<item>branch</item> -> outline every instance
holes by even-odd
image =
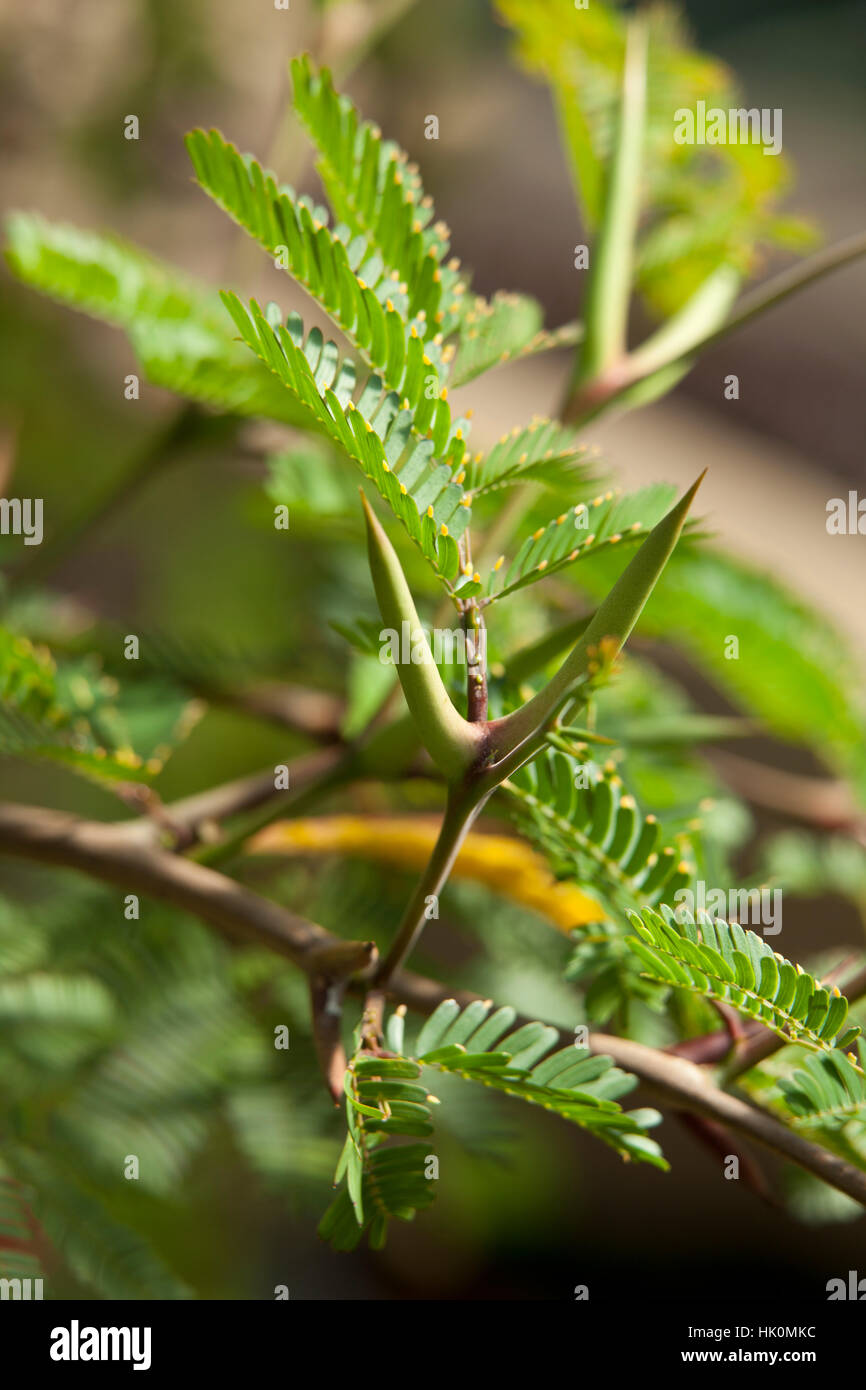
[[[343,711],[343,701],[328,692],[308,689],[278,682],[270,682],[239,690],[223,690],[205,685],[193,684],[195,691],[211,703],[225,706],[306,735],[314,741],[326,743],[338,742],[340,738],[340,721]]]
[[[467,717],[470,722],[486,724],[488,717],[488,692],[486,662],[486,634],[484,617],[478,605],[473,601],[463,617],[467,655]]]
[[[602,375],[624,355],[636,232],[640,210],[640,196],[645,125],[648,32],[645,19],[639,16],[628,23],[618,123],[605,196],[605,203],[584,310],[584,335],[572,390]]]
[[[753,1029],[730,1053],[730,1065],[725,1068],[725,1080],[734,1080],[788,1044],[788,1040],[769,1030],[759,1026]],[[842,974],[843,966],[831,971],[825,978],[826,985],[838,984],[840,991],[851,1002],[855,1002],[866,993],[866,966],[862,966],[847,979],[833,978]]]
[[[784,271],[746,295],[732,313],[728,312],[738,286],[739,275],[730,266],[720,266],[696,292],[688,303],[635,350],[613,361],[580,389],[580,380],[576,380],[567,398],[562,417],[565,423],[584,424],[609,407],[645,404],[670,390],[692,367],[695,356],[783,300],[866,254],[866,234],[857,234]]]
[[[69,868],[173,904],[210,923],[231,938],[266,944],[314,978],[333,950],[342,953],[353,947],[362,959],[368,958],[369,943],[348,943],[214,871],[163,850],[131,843],[114,827],[31,806],[0,804],[0,852]],[[706,1073],[690,1061],[628,1040],[596,1032],[586,1044],[593,1053],[610,1056],[616,1064],[636,1075],[662,1100],[676,1109],[713,1119],[799,1165],[866,1206],[866,1175],[788,1128],[770,1114],[720,1090]],[[427,1015],[445,998],[456,998],[462,1006],[482,997],[465,991],[455,993],[439,983],[408,972],[393,974],[384,993]],[[368,986],[357,975],[348,988],[365,992]],[[573,1036],[563,1031],[561,1041],[573,1044]]]
[[[852,263],[866,254],[866,233],[858,233],[821,251],[773,277],[744,296],[730,317],[720,326],[697,343],[692,344],[684,356],[688,356],[697,349],[703,350],[786,298],[831,273]]]
[[[353,974],[367,972],[376,962],[378,953],[374,942],[345,941],[335,945],[323,947],[314,953],[315,964],[309,982],[313,1039],[321,1070],[335,1105],[339,1105],[345,1096],[343,1086],[347,1063],[347,1058],[342,1038],[342,1016],[345,991]]]
[[[262,806],[278,796],[283,798],[280,809],[285,805],[285,793],[275,791],[273,767],[259,773],[251,774],[162,806],[163,817],[171,824],[178,838],[177,848],[190,848],[208,838],[208,828],[227,818]],[[341,749],[334,746],[311,752],[293,760],[290,765],[290,784],[292,792],[304,791],[329,775],[341,760]],[[144,816],[111,828],[117,839],[142,846],[158,846],[163,839],[163,827],[156,819]]]
[[[127,892],[137,892],[176,905],[234,938],[266,945],[308,972],[315,966],[317,948],[334,945],[336,939],[321,928],[213,870],[162,849],[130,840],[122,828],[88,821],[60,812],[23,805],[1,804],[0,809],[0,850],[31,860],[72,868],[95,878],[121,886]]]
[[[835,831],[849,835],[862,844],[866,844],[866,817],[848,785],[842,781],[799,774],[769,766],[727,751],[709,749],[706,754],[724,781],[737,793],[753,803],[829,832]]]
[[[446,807],[437,840],[425,869],[407,906],[391,948],[373,976],[374,997],[367,1004],[381,1022],[381,1005],[388,982],[411,951],[423,930],[427,917],[427,908],[430,898],[438,895],[448,876],[468,832],[487,800],[487,795],[478,796],[460,786],[450,786]]]
[[[844,1163],[839,1157],[808,1141],[768,1113],[720,1090],[706,1073],[690,1061],[627,1039],[594,1032],[585,1044],[593,1054],[610,1056],[615,1064],[637,1076],[658,1099],[677,1110],[709,1118],[753,1140],[765,1148],[801,1166],[866,1206],[866,1174]],[[428,1015],[446,998],[455,998],[462,1008],[483,997],[468,991],[451,991],[437,982],[407,972],[392,980],[388,996]],[[574,1035],[561,1030],[560,1044],[573,1045]],[[526,1016],[517,1018],[517,1025],[530,1021]]]

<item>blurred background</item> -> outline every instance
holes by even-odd
[[[293,307],[286,282],[192,183],[182,137],[192,125],[214,126],[302,189],[316,189],[303,138],[286,114],[289,58],[311,46],[339,72],[360,35],[369,52],[345,84],[358,105],[412,155],[479,293],[515,288],[539,297],[552,327],[579,314],[581,289],[572,250],[584,237],[569,186],[548,94],[509,61],[510,37],[483,0],[394,1],[392,24],[367,35],[362,3],[326,11],[300,0],[281,12],[268,0],[123,0],[31,0],[26,7],[0,0],[0,135],[3,205],[122,234],[207,281]],[[383,1255],[336,1256],[317,1242],[310,1216],[326,1204],[337,1131],[323,1110],[309,1179],[289,1198],[263,1180],[240,1185],[231,1141],[214,1141],[174,1196],[173,1216],[154,1204],[153,1231],[206,1297],[265,1298],[281,1282],[298,1298],[561,1298],[581,1282],[600,1297],[683,1296],[697,1283],[740,1300],[777,1292],[820,1297],[824,1280],[862,1259],[862,1223],[801,1227],[722,1175],[674,1118],[660,1135],[676,1176],[628,1169],[545,1116],[532,1121],[492,1106],[485,1143],[444,1149],[442,1162],[459,1164],[460,1181],[443,1187],[433,1214],[393,1234]],[[863,452],[866,266],[834,275],[709,351],[671,397],[586,432],[622,482],[687,481],[709,464],[702,503],[722,546],[771,570],[812,601],[862,649],[866,634],[864,538],[826,535],[826,500],[866,486]],[[247,645],[291,650],[296,683],[328,688],[339,641],[304,604],[314,586],[338,618],[367,582],[357,546],[338,565],[313,536],[287,549],[274,534],[257,463],[217,430],[191,448],[168,448],[77,549],[55,552],[49,582],[62,599],[132,631],[160,625]],[[0,287],[0,473],[14,467],[15,495],[44,496],[52,531],[70,533],[119,475],[136,474],[179,415],[176,399],[144,385],[138,401],[124,400],[123,378],[137,367],[125,339],[26,290],[4,273]],[[866,5],[826,0],[690,0],[684,7],[699,44],[735,68],[748,106],[783,108],[785,149],[798,174],[786,206],[816,223],[828,243],[861,229],[866,221],[862,144],[866,99]],[[300,746],[268,723],[215,707],[168,766],[158,788],[167,800],[288,757]],[[568,360],[547,357],[490,374],[471,394],[478,448],[534,413],[556,413]],[[108,818],[124,813],[105,793],[57,772],[0,763],[3,795]],[[430,951],[459,963],[473,954],[466,929],[480,903],[461,887]],[[809,905],[809,922],[832,912],[834,938],[861,939],[855,911],[826,896]],[[524,922],[517,962],[531,1006],[534,937]],[[400,903],[406,886],[399,874],[381,885],[383,915]],[[812,772],[808,754],[774,749],[781,766]],[[566,946],[550,932],[538,960],[560,960]],[[33,891],[32,874],[2,865],[12,887]],[[724,400],[727,374],[740,376],[740,400]],[[122,138],[126,115],[139,117],[140,140]],[[790,955],[806,919],[791,908]],[[439,141],[423,139],[428,114],[439,116]],[[344,903],[323,903],[320,920],[339,919]]]

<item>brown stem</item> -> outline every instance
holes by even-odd
[[[474,602],[464,615],[464,628],[466,636],[467,668],[467,717],[470,722],[486,722],[488,714],[488,695],[486,661],[486,630],[483,614]]]
[[[347,1057],[342,1038],[343,1000],[346,988],[345,983],[331,980],[326,977],[317,975],[310,977],[309,986],[313,1040],[321,1071],[335,1106],[339,1106],[344,1095],[343,1083],[347,1066]]]
[[[175,830],[182,833],[176,848],[188,848],[210,838],[209,830],[223,820],[264,805],[277,797],[285,799],[285,792],[275,792],[273,767],[259,773],[251,774],[168,804],[163,809],[166,817]],[[342,757],[340,747],[332,746],[297,757],[289,762],[291,794],[305,791],[333,772]],[[148,816],[112,827],[117,837],[142,846],[158,844],[161,838],[160,827]]]
[[[123,888],[174,904],[218,928],[229,937],[264,944],[308,971],[315,962],[315,949],[335,942],[323,929],[215,871],[150,844],[139,844],[125,837],[123,828],[82,820],[64,813],[30,806],[4,804],[0,806],[0,851],[38,861],[68,867]]]
[[[321,928],[205,867],[157,848],[130,843],[113,827],[33,806],[0,804],[0,852],[70,868],[171,903],[213,925],[233,939],[251,940],[268,946],[289,959],[309,975],[321,974],[321,962],[335,959],[322,952],[347,945]],[[711,1076],[689,1061],[626,1039],[598,1033],[589,1036],[587,1045],[594,1054],[610,1056],[616,1064],[636,1075],[665,1104],[718,1122],[806,1169],[866,1206],[866,1175],[787,1127],[770,1114],[718,1088]],[[456,998],[463,1006],[482,997],[465,991],[455,993],[439,983],[407,972],[389,974],[383,987],[387,996],[427,1014],[446,998]],[[347,983],[352,992],[367,992],[365,982],[357,975]],[[574,1036],[564,1031],[561,1041],[572,1045]],[[355,943],[361,957],[369,943]]]
[[[337,697],[325,691],[311,690],[285,683],[271,682],[240,690],[221,690],[205,686],[195,687],[196,692],[211,703],[225,706],[306,735],[312,740],[328,744],[339,741],[343,702]]]
[[[592,1033],[585,1044],[593,1054],[610,1056],[615,1064],[637,1076],[658,1100],[678,1111],[705,1116],[793,1162],[866,1206],[866,1175],[789,1128],[771,1114],[719,1089],[707,1073],[690,1061],[630,1040],[601,1033]],[[387,994],[424,1014],[430,1014],[444,999],[453,998],[463,1007],[483,997],[469,991],[451,991],[440,983],[405,972],[391,982]],[[563,1030],[560,1035],[560,1045],[574,1045],[574,1036]],[[516,1025],[530,1021],[519,1015]]]
[[[311,955],[314,965],[309,981],[313,1040],[322,1073],[335,1105],[340,1105],[344,1095],[343,1085],[347,1062],[342,1036],[343,1001],[349,979],[354,975],[368,971],[377,961],[377,949],[373,942],[347,942],[317,948]]]
[[[471,796],[463,787],[449,787],[445,812],[438,838],[426,867],[407,906],[392,945],[373,976],[373,984],[381,994],[393,975],[412,950],[431,914],[431,908],[435,906],[438,914],[438,895],[450,872],[468,831],[483,807],[487,797],[479,798]]]
[[[866,817],[847,784],[841,781],[802,775],[766,765],[725,750],[707,748],[705,756],[711,761],[722,778],[733,790],[755,804],[824,830],[847,834],[866,845]]]

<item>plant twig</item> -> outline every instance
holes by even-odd
[[[727,311],[736,291],[737,276],[731,267],[720,266],[683,308],[633,351],[614,359],[583,384],[578,378],[569,390],[562,414],[565,422],[583,425],[609,407],[643,404],[670,390],[690,370],[694,357],[793,294],[866,255],[866,234],[857,234],[784,271],[745,295],[731,313]]]
[[[463,786],[449,787],[446,807],[438,838],[425,869],[406,908],[395,938],[388,952],[374,973],[372,983],[377,995],[383,995],[390,979],[414,947],[430,914],[431,902],[436,899],[452,868],[466,835],[480,812],[487,798],[475,796]]]
[[[640,184],[644,135],[648,33],[645,17],[637,16],[630,21],[627,30],[621,101],[617,134],[608,180],[602,221],[594,255],[584,314],[585,330],[572,387],[573,391],[601,376],[625,354],[628,311],[631,291],[633,250],[640,209]]]
[[[167,804],[162,808],[171,826],[182,832],[174,848],[190,848],[209,838],[209,832],[224,820],[259,807],[277,797],[281,797],[280,812],[285,809],[285,793],[275,791],[273,767],[239,778]],[[290,785],[294,792],[302,791],[326,778],[341,759],[341,751],[338,746],[315,750],[290,761]],[[162,838],[161,826],[147,815],[111,828],[115,834],[130,844],[158,845]]]
[[[233,940],[253,941],[272,948],[310,975],[321,972],[323,953],[347,944],[316,925],[207,868],[158,849],[129,843],[115,827],[32,806],[0,804],[0,852],[80,871],[92,877],[169,902],[219,929]],[[706,1116],[796,1163],[866,1206],[866,1175],[782,1124],[773,1116],[719,1089],[705,1071],[686,1060],[626,1039],[595,1032],[586,1044],[593,1053],[607,1056],[643,1081],[661,1100],[676,1109]],[[385,982],[385,994],[423,1013],[430,1013],[443,999],[455,997],[463,1006],[482,996],[463,991],[455,993],[438,982],[407,972],[396,972]],[[358,975],[348,982],[353,993],[368,987]],[[573,1043],[573,1036],[563,1031],[562,1042]],[[367,943],[354,943],[362,952]]]
[[[860,233],[847,238],[780,273],[745,295],[729,318],[717,329],[690,346],[686,355],[703,350],[791,295],[866,255],[866,233]]]
[[[844,781],[804,775],[773,767],[725,750],[711,749],[705,754],[726,783],[741,796],[755,804],[826,831],[846,834],[866,845],[866,815],[858,804],[849,786]]]
[[[313,953],[314,963],[309,982],[313,1039],[320,1067],[335,1105],[339,1105],[344,1096],[343,1085],[347,1062],[342,1036],[343,999],[351,975],[366,973],[376,962],[378,953],[374,942],[345,942],[321,948]]]
[[[637,1076],[659,1102],[677,1111],[706,1117],[742,1135],[803,1168],[866,1206],[866,1174],[790,1129],[772,1115],[719,1089],[709,1074],[690,1061],[630,1040],[602,1033],[590,1033],[585,1045],[593,1054],[610,1056],[615,1064]],[[446,999],[455,998],[462,1008],[483,997],[469,991],[450,991],[439,983],[407,972],[392,980],[388,995],[427,1015]],[[563,1030],[560,1034],[560,1045],[574,1045],[574,1036]],[[517,1016],[517,1026],[530,1020],[525,1016]]]
[[[483,614],[476,603],[472,603],[464,616],[464,627],[466,643],[467,685],[467,717],[470,722],[479,723],[486,723],[488,715],[488,694],[486,660],[486,630]]]

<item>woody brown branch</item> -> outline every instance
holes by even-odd
[[[219,929],[231,939],[269,946],[311,976],[319,975],[324,952],[348,946],[345,941],[211,869],[158,848],[131,842],[119,828],[32,806],[0,804],[0,852],[83,872],[94,878],[171,903]],[[615,1064],[634,1074],[663,1104],[716,1121],[796,1163],[866,1206],[866,1175],[812,1143],[768,1113],[718,1088],[706,1072],[687,1059],[612,1035],[592,1033],[585,1044],[595,1054],[610,1056]],[[387,996],[427,1015],[445,998],[454,998],[463,1006],[482,997],[464,990],[456,992],[437,982],[406,971],[398,971],[384,985]],[[347,981],[351,991],[365,993],[368,985],[360,974]],[[574,1036],[564,1031],[560,1036],[562,1045],[573,1045]],[[362,955],[370,943],[353,943]]]

